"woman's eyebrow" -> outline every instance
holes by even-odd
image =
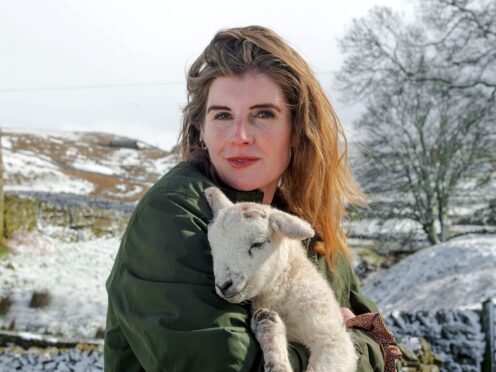
[[[263,104],[259,104],[252,106],[249,108],[250,110],[254,109],[267,108],[271,108],[277,111],[277,112],[281,112],[281,109],[276,105],[269,103],[265,103]],[[213,105],[208,107],[207,112],[208,113],[213,110],[220,110],[231,111],[230,107],[225,106]]]
[[[277,111],[277,112],[281,112],[281,109],[277,106],[273,104],[269,103],[265,104],[261,104],[255,105],[251,107],[250,108],[250,109],[267,108],[271,108]]]
[[[224,110],[228,111],[232,110],[230,108],[226,106],[221,106],[213,105],[209,107],[208,106],[207,113],[208,113],[213,110]]]

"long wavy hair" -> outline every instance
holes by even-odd
[[[322,241],[313,248],[325,257],[331,272],[340,254],[349,259],[349,252],[342,224],[345,214],[345,204],[363,204],[365,200],[353,179],[347,161],[347,144],[343,129],[330,103],[309,66],[299,54],[274,32],[261,26],[250,26],[219,31],[203,52],[192,65],[187,76],[187,103],[183,111],[182,129],[179,140],[179,154],[182,159],[202,163],[215,178],[215,171],[209,162],[208,155],[200,139],[200,133],[206,113],[206,104],[210,86],[217,77],[242,75],[248,72],[264,73],[280,86],[287,100],[292,116],[292,132],[291,137],[292,155],[290,163],[281,180],[279,191],[287,204],[290,211],[311,223]]]

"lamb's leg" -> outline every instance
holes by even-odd
[[[322,340],[320,343],[317,339],[310,347],[310,357],[307,372],[352,372],[356,371],[356,364],[357,358],[355,350],[349,334],[346,334],[338,339],[332,340]]]
[[[260,308],[255,311],[251,320],[251,327],[261,347],[265,361],[264,368],[264,372],[293,372],[288,356],[286,332],[285,326],[278,314],[274,311],[264,308]]]

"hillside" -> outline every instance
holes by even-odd
[[[363,292],[377,303],[382,312],[389,313],[393,311],[413,312],[420,311],[427,311],[432,312],[443,309],[468,308],[478,308],[485,299],[492,298],[496,301],[496,235],[477,235],[473,234],[456,238],[444,243],[429,247],[407,257],[389,269],[375,273],[366,279],[363,288]]]
[[[147,144],[124,137],[105,133],[85,132],[53,132],[29,130],[17,130],[2,129],[2,144],[4,167],[4,188],[6,192],[25,193],[41,192],[48,193],[67,193],[102,199],[127,202],[136,202],[152,184],[162,176],[174,163],[174,155]],[[135,143],[137,148],[111,147],[111,143],[119,144],[124,142]]]

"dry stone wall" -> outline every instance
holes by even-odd
[[[68,241],[76,241],[90,239],[98,237],[107,237],[122,236],[135,205],[131,203],[116,202],[71,195],[43,193],[13,193],[5,195],[5,237],[12,237],[16,231],[40,231],[52,237]]]
[[[447,372],[477,372],[482,371],[484,358],[488,358],[486,351],[486,331],[481,325],[481,310],[445,310],[432,313],[425,312],[409,313],[393,313],[384,319],[396,336],[397,341],[414,351],[421,346],[420,340],[426,339],[435,354],[442,358],[443,362],[440,370]]]

